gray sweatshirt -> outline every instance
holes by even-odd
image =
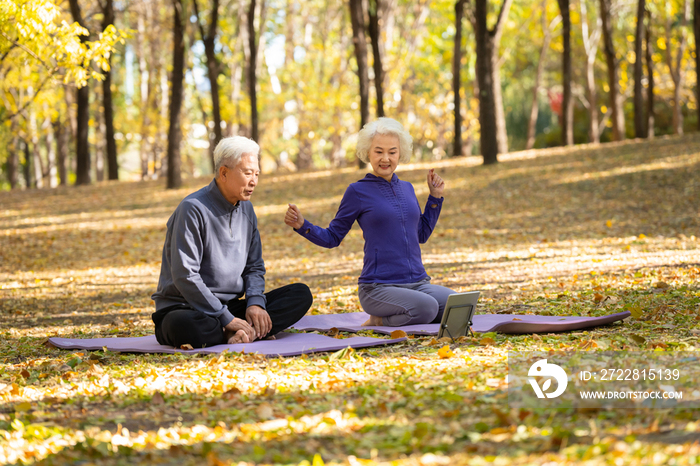
[[[229,300],[246,296],[248,306],[255,305],[265,308],[264,283],[265,266],[262,257],[262,249],[255,212],[250,201],[241,201],[235,206],[225,200],[214,179],[209,185],[187,196],[179,205],[168,221],[166,237],[162,257],[161,271],[157,291],[152,297],[156,304],[156,310],[179,304],[187,304],[195,309],[219,319],[223,327],[234,319],[226,304]]]

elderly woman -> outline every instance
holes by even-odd
[[[328,248],[337,247],[357,220],[364,234],[364,266],[358,281],[358,292],[361,305],[370,318],[364,325],[402,326],[407,325],[440,322],[448,295],[455,292],[442,286],[432,285],[422,263],[420,245],[428,240],[437,222],[442,206],[445,183],[432,169],[427,172],[427,181],[430,192],[423,214],[412,185],[408,182],[400,180],[394,172],[400,162],[408,162],[412,151],[412,138],[399,122],[389,118],[381,118],[364,126],[358,136],[357,157],[372,166],[372,172],[347,188],[335,217],[326,229],[314,225],[304,218],[297,206],[290,204],[284,222],[314,244]]]

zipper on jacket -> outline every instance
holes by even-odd
[[[405,222],[406,224],[403,207],[399,202],[399,209],[401,216],[402,229],[403,231],[406,248],[406,255],[409,272],[412,281],[413,274],[410,259],[410,255],[409,251],[407,234]],[[394,188],[390,182],[390,186],[394,195],[398,203],[398,197]]]

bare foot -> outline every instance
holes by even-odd
[[[363,326],[381,326],[383,325],[382,318],[377,316],[370,316],[369,320],[368,320],[361,325]]]
[[[229,344],[248,343],[249,341],[248,336],[244,330],[239,330],[234,333],[236,334],[226,332],[227,342]]]

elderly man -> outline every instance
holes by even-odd
[[[245,343],[272,336],[297,322],[310,309],[313,299],[308,287],[303,284],[291,284],[264,294],[264,279],[265,269],[257,220],[250,198],[258,182],[259,171],[258,156],[260,149],[257,142],[238,136],[222,139],[214,151],[216,177],[209,185],[187,196],[179,205],[168,221],[157,293],[152,296],[156,305],[156,312],[152,314],[157,339],[160,344],[178,347],[187,344],[197,348],[226,343]]]

